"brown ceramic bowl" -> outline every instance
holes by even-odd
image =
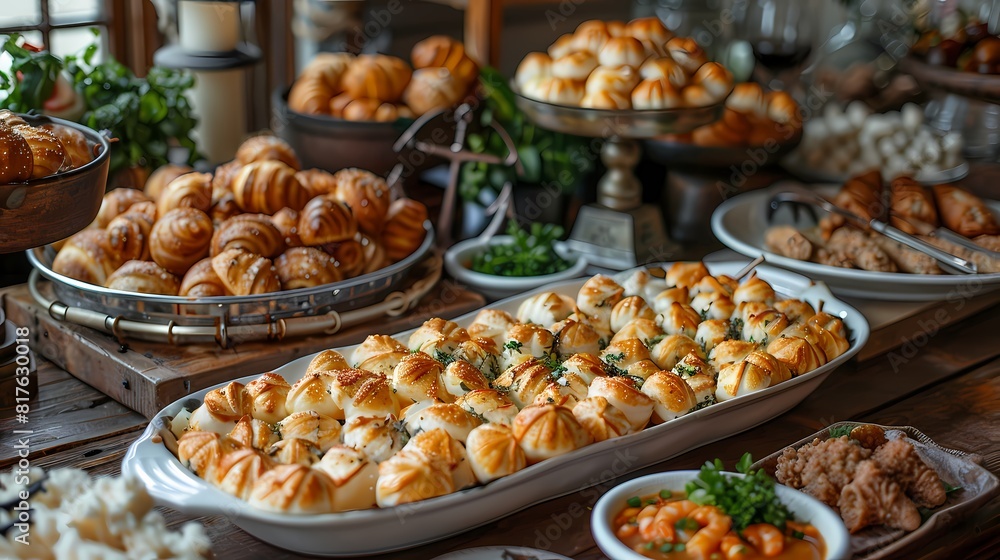
[[[66,238],[88,226],[97,215],[106,188],[110,159],[110,147],[106,138],[101,134],[82,125],[61,119],[42,116],[21,115],[32,127],[50,123],[63,125],[81,131],[90,144],[96,146],[97,156],[90,162],[73,170],[21,183],[0,184],[0,253],[12,253],[40,246]]]

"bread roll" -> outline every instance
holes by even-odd
[[[329,85],[328,81],[318,74],[300,76],[293,84],[288,95],[288,108],[293,112],[308,114],[325,114],[329,112],[330,101],[338,91]]]
[[[178,295],[197,298],[231,295],[227,291],[221,280],[212,267],[211,258],[205,258],[193,265],[184,275],[181,282]]]
[[[479,76],[479,67],[467,54],[463,43],[449,37],[436,34],[416,44],[411,51],[411,60],[416,69],[439,67],[447,68],[453,77],[468,88]]]
[[[165,269],[178,276],[183,276],[191,266],[209,254],[213,231],[211,219],[202,211],[194,208],[176,208],[163,215],[153,226],[149,243],[150,253],[154,261]]]
[[[794,377],[803,374],[818,368],[828,362],[822,350],[804,338],[792,336],[780,336],[774,338],[767,346],[767,352],[786,365]]]
[[[934,185],[933,192],[943,225],[955,232],[966,237],[976,237],[982,235],[995,235],[1000,233],[1000,225],[988,206],[978,197],[963,189],[950,185]]]
[[[73,169],[78,168],[91,162],[94,158],[93,148],[81,131],[71,127],[53,123],[42,125],[40,128],[49,132],[56,137],[63,146],[66,153],[65,165],[66,169]]]
[[[175,179],[183,175],[195,170],[188,165],[180,165],[168,163],[158,168],[151,173],[144,186],[143,191],[148,198],[154,201],[158,200],[167,185]]]
[[[601,90],[587,93],[580,102],[580,106],[586,108],[606,110],[623,110],[631,108],[631,98],[627,95],[612,91]]]
[[[598,55],[606,44],[612,39],[608,32],[605,24],[601,21],[592,20],[581,24],[574,33],[569,44],[573,51],[585,51],[593,54]],[[563,53],[557,55],[552,52],[552,48],[550,46],[550,54],[556,60],[567,53]]]
[[[359,234],[356,238],[362,249],[364,265],[360,274],[367,274],[383,268],[391,262],[387,258],[385,250],[380,242],[364,234]]]
[[[674,37],[668,41],[666,45],[667,53],[672,59],[682,66],[689,75],[694,74],[703,63],[707,62],[707,56],[704,51],[693,38],[687,37]]]
[[[533,323],[543,325],[550,325],[567,318],[574,310],[574,302],[571,298],[552,292],[544,292],[529,297],[522,302],[518,308],[516,316],[518,320],[524,323]]]
[[[578,81],[585,81],[592,71],[598,66],[598,62],[597,58],[594,54],[587,51],[577,51],[564,56],[552,62],[551,74],[558,78],[563,78]]]
[[[121,263],[115,256],[109,245],[106,232],[102,229],[92,229],[85,229],[69,238],[57,254],[52,265],[55,272],[74,279],[102,286],[106,283],[107,278],[116,270]]]
[[[598,274],[588,279],[580,289],[577,296],[577,304],[579,311],[593,321],[592,326],[596,323],[598,332],[605,331],[610,331],[610,315],[614,307],[623,297],[624,289],[608,276]]]
[[[437,429],[441,429],[457,441],[465,442],[470,432],[483,422],[455,403],[431,403],[426,406],[416,405],[407,410],[403,417],[404,426],[409,433],[414,436],[422,432],[427,432]]]
[[[689,84],[680,91],[684,106],[691,107],[702,107],[710,105],[717,101],[715,97],[701,84]]]
[[[470,432],[466,444],[469,462],[477,480],[483,484],[502,477],[507,476],[524,468],[527,464],[527,460],[523,451],[518,444],[513,432],[509,426],[488,423],[477,427]]]
[[[389,207],[391,194],[384,179],[369,171],[355,168],[341,169],[333,175],[338,185],[333,197],[349,207],[357,222],[357,227],[361,232],[374,237],[378,237],[384,227]]]
[[[376,507],[376,497],[375,488],[378,477],[378,465],[362,452],[343,445],[335,445],[326,452],[320,462],[312,467],[329,475],[338,487],[335,497],[335,511],[346,511],[364,509],[370,509]]]
[[[675,373],[668,371],[659,371],[650,376],[643,384],[642,392],[653,399],[655,403],[651,420],[654,425],[678,418],[694,410],[698,403],[695,393],[689,385]]]
[[[646,60],[642,65],[639,70],[640,77],[644,80],[648,80],[663,79],[668,81],[674,88],[679,89],[686,85],[689,79],[683,67],[668,56],[661,57],[652,57]]]
[[[363,452],[370,458],[377,462],[384,462],[399,453],[405,442],[406,431],[399,429],[395,416],[391,416],[373,417],[355,416],[348,419],[344,426],[343,437],[344,444]]]
[[[284,208],[271,217],[271,223],[278,229],[282,236],[286,246],[290,248],[304,246],[298,233],[300,213],[288,208]]]
[[[110,249],[121,262],[133,260],[149,260],[150,256],[149,249],[149,240],[153,224],[153,220],[148,216],[140,212],[128,211],[111,220],[106,229],[108,245]]]
[[[588,353],[595,354],[599,352],[602,340],[599,334],[591,327],[585,323],[567,319],[554,324],[551,328],[556,340],[554,347],[559,357],[565,359],[579,353]]]
[[[157,201],[157,215],[161,218],[173,209],[180,208],[193,208],[205,213],[209,212],[212,205],[212,175],[205,173],[197,173],[193,172],[181,175],[169,183],[164,189]]]
[[[707,62],[698,68],[693,77],[693,83],[702,85],[714,103],[724,100],[733,88],[733,77],[730,71],[717,62]]]
[[[459,104],[468,89],[467,84],[454,77],[448,69],[443,67],[417,69],[413,74],[412,78],[403,95],[403,100],[416,114],[423,114],[436,109],[449,108]]]
[[[230,192],[224,195],[213,203],[209,211],[213,223],[217,227],[232,218],[243,214],[242,210],[237,204],[235,200],[235,196]]]
[[[768,108],[767,113],[767,117],[776,123],[797,127],[801,127],[801,117],[798,105],[792,96],[786,92],[780,91],[768,93],[767,98]]]
[[[212,193],[213,201],[217,201],[227,194],[232,194],[232,182],[244,164],[235,159],[217,167],[213,175],[212,182]]]
[[[305,245],[312,246],[338,242],[350,239],[357,233],[357,222],[350,208],[344,203],[334,199],[332,195],[325,195],[313,198],[299,214],[298,234]]]
[[[329,372],[341,369],[350,369],[350,367],[342,354],[334,350],[327,349],[321,352],[314,357],[308,365],[306,370],[307,374],[319,372]]]
[[[34,179],[46,177],[57,173],[67,165],[68,159],[65,148],[60,140],[51,132],[42,128],[28,125],[17,125],[12,127],[14,133],[19,134],[26,142],[31,152],[33,164],[30,178]]]
[[[355,99],[374,99],[384,102],[395,102],[400,99],[411,78],[412,71],[408,64],[399,58],[379,54],[358,56],[344,74],[343,81],[345,92]]]
[[[634,69],[628,66],[622,66],[614,68],[602,66],[596,69],[587,80],[585,90],[587,94],[591,94],[599,92],[612,92],[630,99],[631,93],[639,80],[639,75]]]
[[[568,33],[561,36],[548,47],[547,53],[551,59],[556,59],[578,50],[575,45],[574,35],[572,33]]]
[[[94,222],[97,227],[102,228],[106,227],[113,218],[125,212],[136,203],[148,201],[151,200],[141,191],[136,189],[126,188],[117,188],[105,194],[102,200],[100,208]]]
[[[690,353],[695,353],[700,355],[704,354],[699,344],[689,336],[681,334],[672,334],[664,337],[650,349],[650,357],[659,368],[663,370],[670,370],[683,358]]]
[[[425,235],[424,223],[428,218],[426,206],[421,202],[407,198],[402,198],[393,202],[389,207],[384,227],[380,237],[381,244],[385,251],[386,257],[392,262],[396,262],[413,253],[423,242]]]
[[[284,238],[268,216],[260,214],[242,214],[231,218],[222,223],[216,230],[213,236],[210,255],[214,256],[228,249],[239,248],[269,258],[274,258],[284,252],[285,248]]]
[[[227,437],[245,447],[257,450],[267,450],[280,439],[280,435],[273,429],[271,424],[250,416],[243,416],[229,433]],[[280,422],[281,417],[277,418]]]
[[[529,358],[506,369],[494,382],[494,386],[499,390],[507,391],[507,396],[519,409],[532,404],[535,400],[553,380],[551,369],[534,359]]]
[[[627,36],[620,37],[610,38],[601,49],[598,55],[598,59],[601,66],[616,68],[622,66],[628,66],[637,70],[648,57],[644,46],[640,40]]]
[[[286,396],[285,408],[289,414],[312,411],[337,419],[344,419],[343,411],[329,391],[328,387],[331,376],[324,372],[308,372],[297,381],[293,383]]]
[[[518,87],[523,91],[525,87],[529,82],[548,78],[553,75],[553,60],[547,53],[535,52],[531,52],[524,57],[517,67],[515,74],[515,81]]]
[[[440,362],[421,352],[405,357],[392,372],[392,383],[400,398],[415,402],[429,399],[444,402],[449,402],[455,400],[447,391],[441,379],[443,368]]]
[[[322,471],[301,465],[291,464],[289,465],[278,465],[263,474],[254,485],[248,502],[251,506],[270,511],[301,515],[333,512],[335,505],[336,484]]]
[[[253,161],[243,166],[232,182],[232,189],[237,205],[246,212],[261,213],[271,215],[286,207],[296,210],[301,210],[309,199],[309,194],[296,178],[294,169],[278,160]]]
[[[320,52],[304,67],[300,75],[300,79],[304,77],[317,77],[325,81],[327,86],[336,94],[342,92],[342,78],[348,67],[356,59],[353,54],[345,52]]]
[[[632,106],[639,110],[648,110],[671,109],[683,106],[684,102],[680,93],[670,81],[660,78],[646,79],[639,83],[631,93]]]
[[[626,25],[624,33],[640,41],[643,45],[648,55],[662,57],[666,55],[666,43],[674,36],[658,17],[652,16],[653,17],[638,18],[631,21]]]
[[[597,396],[583,399],[573,407],[573,414],[584,428],[590,433],[594,441],[598,442],[635,433],[627,417],[604,397]]]
[[[252,413],[252,401],[243,384],[233,381],[226,385],[209,391],[203,400],[203,404],[193,411],[189,419],[188,425],[189,429],[213,432],[220,434],[227,434],[235,427],[238,420]]]
[[[287,290],[317,286],[337,282],[342,279],[341,274],[335,265],[333,257],[321,250],[310,247],[295,247],[287,250],[274,261],[275,268],[280,279],[282,288]]]
[[[335,265],[338,269],[344,278],[352,278],[357,276],[363,272],[366,266],[365,255],[365,249],[357,239],[351,238],[340,242],[325,244],[321,248],[333,257]]]
[[[592,442],[592,436],[580,423],[573,414],[572,410],[566,407],[552,404],[527,406],[520,411],[515,418],[512,430],[530,465],[584,447]]]
[[[4,157],[3,165],[0,165],[0,184],[4,184],[27,181],[33,177],[34,161],[31,149],[26,139],[19,133],[6,124],[0,124],[0,152]]]
[[[385,376],[372,374],[364,377],[351,391],[343,391],[341,398],[341,404],[344,410],[345,416],[348,420],[358,417],[364,417],[385,418],[397,415],[400,409],[400,402],[393,387]]]
[[[149,294],[178,295],[180,282],[178,278],[153,262],[138,260],[129,260],[108,277],[106,287],[111,289]]]
[[[235,159],[244,165],[256,162],[269,161],[279,161],[297,171],[301,168],[301,164],[290,145],[284,140],[270,134],[263,134],[256,136],[250,137],[241,144],[236,153]]]
[[[648,345],[652,344],[652,341],[665,334],[661,328],[656,324],[654,320],[643,318],[636,318],[628,322],[619,330],[615,334],[611,340],[612,344],[616,343],[627,338],[636,338],[642,341]]]
[[[423,500],[455,492],[455,487],[451,474],[443,463],[430,461],[424,454],[408,450],[398,453],[379,465],[379,476],[376,487],[376,497],[379,507],[390,507]]]
[[[274,292],[281,289],[279,278],[271,260],[241,249],[228,249],[212,258],[212,267],[228,291],[235,295],[250,295]]]
[[[522,93],[530,97],[555,104],[575,106],[579,105],[584,95],[584,88],[581,82],[553,77],[530,82]]]

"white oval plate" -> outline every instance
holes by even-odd
[[[923,275],[919,274],[876,272],[836,267],[788,258],[766,250],[763,238],[768,227],[767,210],[770,199],[781,188],[771,188],[741,194],[726,201],[714,211],[711,221],[712,231],[719,240],[728,247],[753,259],[764,254],[767,263],[795,271],[817,281],[825,282],[835,294],[851,297],[896,301],[931,301],[968,299],[1000,287],[1000,273],[969,275]],[[774,225],[787,224],[799,227],[812,227],[811,218],[800,212],[800,222],[795,222],[789,209],[781,209],[775,215]],[[814,190],[829,199],[835,195],[839,186],[820,186]],[[1000,202],[985,200],[994,214],[1000,217]],[[825,214],[817,208],[818,218]]]
[[[855,309],[837,299],[822,285],[785,270],[762,266],[756,271],[781,296],[802,299],[842,319],[849,330],[850,346],[845,354],[817,369],[770,388],[719,403],[629,436],[604,441],[542,462],[488,484],[420,502],[389,508],[303,516],[275,513],[258,509],[208,484],[184,466],[162,443],[153,443],[153,437],[166,422],[165,417],[177,414],[185,404],[197,406],[208,392],[227,383],[205,389],[169,405],[155,416],[123,460],[122,473],[138,477],[158,503],[191,515],[223,515],[255,537],[276,546],[304,554],[333,557],[381,554],[444,539],[545,501],[611,481],[620,476],[749,429],[782,414],[803,400],[834,370],[858,352],[868,339],[870,329],[864,317]],[[535,293],[550,291],[575,297],[585,278],[544,287],[488,306],[515,314],[520,303]],[[274,370],[292,384],[302,376],[313,356],[305,356]],[[712,273],[735,275],[747,262],[732,261],[705,263]],[[473,322],[477,311],[454,320],[464,328]],[[261,372],[237,379],[244,384],[258,377]],[[347,356],[357,346],[337,348]],[[395,335],[405,341],[412,330]]]
[[[433,560],[511,560],[519,556],[536,560],[572,560],[568,557],[547,551],[531,548],[515,546],[488,546],[459,550],[439,556]]]

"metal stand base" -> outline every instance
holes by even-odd
[[[678,247],[669,241],[666,235],[662,215],[658,207],[648,204],[629,210],[615,210],[595,204],[590,204],[581,208],[567,244],[571,250],[584,254],[589,262],[597,266],[618,270],[624,270],[648,263],[669,260]]]

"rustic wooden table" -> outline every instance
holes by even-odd
[[[1000,347],[996,333],[1000,331],[1000,306],[935,333],[930,332],[909,350],[881,356],[860,364],[851,363],[835,372],[819,389],[793,410],[755,429],[700,448],[646,469],[604,482],[605,489],[636,476],[664,470],[696,468],[707,459],[718,457],[730,465],[746,450],[759,457],[837,421],[854,420],[893,425],[912,425],[946,446],[980,454],[986,467],[1000,475]],[[33,430],[31,465],[52,468],[70,466],[85,469],[96,475],[119,474],[121,461],[129,445],[146,425],[146,420],[44,359],[39,359],[29,428]],[[426,559],[461,548],[491,545],[517,545],[548,549],[578,559],[603,558],[591,536],[588,517],[594,494],[592,490],[551,500],[450,539],[383,557],[399,559]],[[905,557],[909,558],[995,558],[1000,544],[1000,499],[995,499],[973,515]],[[300,557],[260,542],[222,517],[193,518],[164,508],[168,520],[174,525],[194,520],[206,526],[218,558],[269,558],[273,560]],[[6,402],[0,411],[0,470],[13,464],[11,430],[15,428],[13,407]]]

